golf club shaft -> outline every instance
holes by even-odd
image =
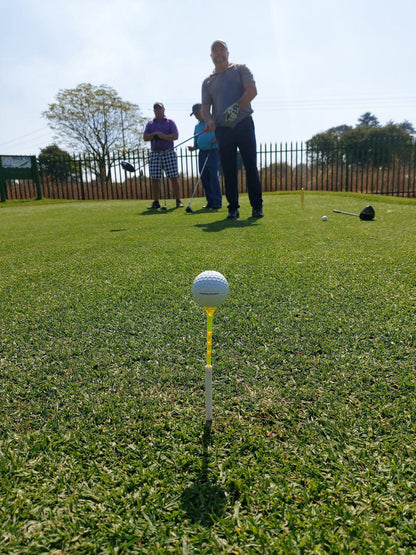
[[[192,136],[180,143],[164,151],[163,152],[163,153],[168,152],[172,150],[174,150],[185,143],[195,138],[201,134],[205,132],[206,131],[202,131]],[[134,169],[134,173],[144,168],[149,163],[147,160],[147,162],[138,168],[136,168]]]
[[[338,213],[349,215],[351,215],[359,217],[359,214],[343,211],[334,209],[333,212]]]
[[[205,132],[206,131],[201,131],[203,132],[200,132],[177,144],[170,148],[160,152],[158,153],[166,153],[176,149],[177,148],[187,142],[197,137],[201,134]]]
[[[191,202],[195,195],[204,170],[207,163],[209,157],[209,153],[208,153],[200,173],[199,176],[199,177],[194,188],[194,190],[190,200],[189,205],[190,207]]]
[[[205,132],[205,130],[203,131],[198,133],[190,137],[182,142],[178,144],[173,147],[172,148],[172,149],[176,149],[178,147],[191,140],[192,139],[194,139],[200,135]]]

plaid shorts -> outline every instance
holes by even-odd
[[[168,178],[178,177],[178,169],[177,156],[173,149],[160,152],[151,152],[149,159],[149,165],[150,177],[156,179],[160,179],[162,176],[162,169]]]

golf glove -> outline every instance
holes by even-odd
[[[235,103],[229,107],[225,110],[225,120],[230,123],[236,121],[234,120],[238,117],[239,111],[239,106]]]

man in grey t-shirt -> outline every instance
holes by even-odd
[[[254,78],[250,70],[245,65],[229,63],[228,58],[229,54],[226,42],[217,39],[211,46],[211,57],[215,67],[213,73],[205,79],[202,85],[202,116],[207,124],[206,131],[214,131],[217,139],[225,183],[225,192],[228,203],[228,219],[234,219],[239,217],[239,204],[237,158],[237,149],[239,149],[245,166],[247,187],[250,203],[252,207],[252,217],[258,218],[263,217],[262,204],[262,188],[257,167],[256,139],[252,114],[251,102],[257,94]]]

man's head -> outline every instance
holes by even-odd
[[[190,116],[194,115],[199,121],[202,121],[202,116],[201,111],[202,105],[199,103],[197,103],[192,106],[192,111],[190,115]]]
[[[228,58],[229,54],[228,50],[227,45],[224,40],[215,40],[211,46],[211,58],[215,66],[228,65]]]
[[[215,48],[213,47],[219,46],[224,48],[228,51],[227,45],[226,42],[220,39],[218,39],[214,41],[211,46],[211,51]]]
[[[153,108],[156,119],[163,119],[165,111],[165,110],[164,106],[162,102],[155,102]]]

